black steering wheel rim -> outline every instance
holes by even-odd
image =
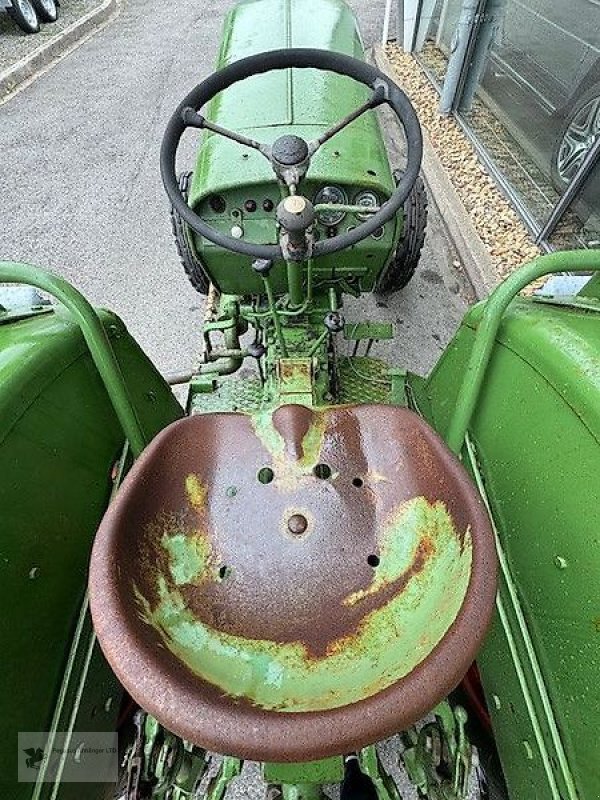
[[[313,243],[313,257],[334,253],[358,243],[392,219],[403,205],[419,173],[422,155],[422,134],[417,116],[406,94],[380,70],[367,63],[339,53],[312,48],[297,48],[269,51],[239,60],[215,72],[189,92],[180,104],[169,121],[162,141],[160,157],[161,177],[167,194],[174,208],[194,231],[220,247],[257,259],[277,260],[283,258],[280,244],[263,245],[243,241],[221,233],[207,223],[189,207],[180,193],[176,170],[176,156],[180,140],[186,128],[182,114],[184,109],[191,107],[199,111],[215,96],[234,84],[254,75],[287,68],[311,68],[329,71],[352,78],[374,90],[383,88],[385,100],[404,129],[407,145],[406,168],[393,193],[377,212],[353,230]]]

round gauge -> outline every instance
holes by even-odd
[[[325,204],[347,204],[347,197],[343,189],[335,186],[325,186],[316,195],[314,201],[314,205]],[[346,215],[346,211],[341,211],[328,210],[318,212],[318,218],[321,223],[326,226],[333,226],[337,225],[343,220]]]
[[[368,208],[377,208],[379,205],[379,200],[377,196],[373,191],[366,190],[359,193],[355,198],[354,205],[361,206]],[[356,213],[356,216],[359,220],[364,221],[368,219],[372,216],[372,213],[365,212],[367,213]]]

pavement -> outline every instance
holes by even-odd
[[[192,367],[199,349],[203,299],[190,287],[179,263],[171,236],[167,202],[160,181],[158,166],[159,145],[166,122],[184,93],[210,73],[216,57],[223,17],[231,5],[230,0],[183,0],[167,5],[161,0],[125,0],[116,19],[31,84],[0,106],[0,258],[27,261],[55,270],[74,283],[92,302],[114,309],[162,371],[185,371]],[[419,271],[408,288],[382,304],[370,297],[347,303],[346,320],[370,318],[394,320],[399,334],[395,342],[379,348],[393,362],[426,374],[452,335],[473,295],[459,268],[458,259],[434,202],[430,204],[428,234]],[[367,46],[380,39],[383,0],[349,0],[358,15]],[[252,780],[244,778],[235,791],[239,797],[259,797],[260,786],[251,767]],[[180,168],[191,164],[192,143],[186,142]],[[405,800],[415,796],[406,789]]]
[[[58,59],[65,56],[75,46],[105,23],[118,11],[118,0],[63,0],[58,18],[54,23],[41,22],[40,32],[29,36],[19,28],[8,14],[0,12],[0,100],[30,80]]]
[[[27,57],[34,51],[49,40],[58,36],[67,28],[80,18],[102,4],[103,0],[63,0],[57,21],[53,23],[42,23],[39,33],[30,35],[20,30],[8,14],[0,14],[0,72],[13,64],[17,61]]]

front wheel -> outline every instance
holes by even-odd
[[[198,257],[190,241],[191,231],[176,209],[172,206],[171,213],[171,223],[177,249],[182,265],[193,287],[201,294],[208,295],[210,286],[210,281],[203,263]],[[179,189],[183,198],[187,202],[192,175],[192,172],[184,172],[179,177]]]
[[[40,28],[40,22],[34,6],[30,0],[12,0],[11,4],[8,8],[7,11],[17,25],[25,32],[30,34],[39,32]]]
[[[51,23],[56,21],[58,17],[58,3],[54,0],[32,0],[32,2],[39,18],[42,22]]]
[[[398,244],[392,259],[379,276],[375,288],[375,294],[386,295],[391,294],[405,287],[411,280],[419,262],[426,232],[428,199],[423,179],[418,176],[404,204],[404,228],[402,237]]]

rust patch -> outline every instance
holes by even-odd
[[[287,405],[279,408],[272,414],[272,421],[273,427],[285,442],[285,451],[288,456],[297,461],[301,460],[304,456],[303,442],[313,422],[315,416],[312,410],[303,406]]]

